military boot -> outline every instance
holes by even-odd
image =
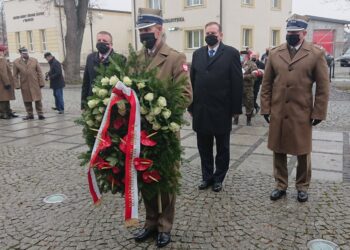
[[[252,114],[248,114],[246,115],[247,117],[247,121],[246,125],[249,126],[253,125],[251,123]]]

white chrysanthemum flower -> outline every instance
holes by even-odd
[[[123,79],[123,83],[128,86],[131,86],[132,85],[132,81],[129,77],[125,76]]]
[[[171,111],[169,109],[165,109],[162,113],[162,116],[166,119],[168,119],[171,115]]]
[[[159,123],[155,122],[154,122],[152,126],[152,129],[154,130],[158,130],[162,127],[161,126]]]
[[[150,113],[154,115],[157,115],[161,113],[162,109],[159,107],[154,107],[153,110],[152,108]]]
[[[147,93],[144,97],[144,99],[150,102],[154,99],[154,94],[152,93]]]
[[[91,120],[87,120],[86,123],[89,127],[92,127],[94,124],[95,123]]]
[[[166,107],[167,106],[167,102],[165,97],[161,96],[160,96],[157,101],[157,104],[161,107]]]
[[[142,106],[140,108],[140,113],[143,115],[147,114],[148,112],[147,108],[146,108]]]
[[[100,89],[98,93],[98,96],[102,98],[106,97],[108,94],[108,90],[104,89]]]
[[[110,80],[108,77],[105,77],[101,79],[102,86],[107,86],[109,84]]]
[[[119,78],[118,77],[114,75],[114,76],[111,77],[109,81],[109,85],[114,86],[116,85],[119,80]]]
[[[96,121],[102,121],[103,116],[100,114],[95,116]]]
[[[99,102],[99,100],[95,99],[91,99],[93,100],[89,100],[87,104],[88,104],[89,108],[92,109],[96,107]]]
[[[139,90],[140,89],[141,89],[145,87],[147,85],[143,82],[140,82],[136,84]]]
[[[105,109],[105,107],[99,107],[99,111],[102,115],[104,113]]]
[[[178,123],[172,122],[169,124],[169,128],[172,132],[176,132],[180,130],[180,125],[176,124]]]
[[[107,106],[109,102],[110,98],[105,98],[103,101],[104,105]]]

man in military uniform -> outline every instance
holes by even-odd
[[[45,84],[43,76],[42,71],[38,62],[35,58],[29,57],[27,49],[23,47],[19,50],[21,57],[15,60],[13,64],[13,74],[15,82],[15,85],[20,87],[25,107],[27,114],[22,120],[30,120],[34,119],[33,111],[32,102],[35,102],[35,106],[38,116],[39,120],[44,120],[45,118],[43,114],[42,97],[41,88],[43,88]]]
[[[2,45],[0,45],[0,119],[10,119],[18,116],[14,114],[13,113],[10,107],[10,100],[15,100],[14,85],[14,84],[11,71],[7,61],[5,57],[5,52],[7,51],[7,47]]]
[[[148,60],[150,63],[147,70],[158,69],[157,76],[160,80],[166,80],[170,78],[176,82],[183,78],[187,79],[186,86],[184,89],[184,95],[187,101],[186,106],[190,104],[192,100],[192,88],[189,78],[188,67],[186,63],[186,58],[184,54],[178,52],[171,48],[165,43],[163,33],[163,20],[160,10],[152,9],[140,8],[137,26],[140,36],[140,40],[145,46],[140,53],[139,61],[143,61]],[[146,211],[146,221],[143,229],[140,230],[135,236],[135,241],[139,242],[147,239],[155,233],[158,233],[157,238],[157,247],[165,247],[171,240],[170,232],[172,228],[175,211],[175,194],[162,192],[161,197],[163,212],[158,214],[157,197],[149,200],[143,199]]]
[[[269,124],[268,148],[274,152],[273,156],[274,174],[276,185],[270,196],[271,200],[277,200],[285,195],[288,185],[287,154],[296,155],[298,160],[296,179],[296,188],[298,192],[297,199],[300,203],[308,200],[308,195],[307,191],[309,187],[311,178],[311,158],[310,153],[312,149],[312,127],[318,124],[326,118],[329,93],[329,86],[328,71],[324,53],[321,49],[304,40],[307,32],[308,18],[304,16],[294,14],[288,19],[286,28],[287,32],[286,38],[287,42],[271,50],[268,59],[263,80],[261,94],[261,113]],[[313,96],[312,88],[315,82],[316,87],[315,96]]]
[[[254,108],[254,83],[256,79],[257,68],[256,63],[249,59],[244,62],[242,66],[243,70],[243,103],[245,107],[247,120],[246,123],[247,126],[251,126],[251,119],[253,114]],[[234,118],[234,124],[238,125],[239,115],[235,115]]]

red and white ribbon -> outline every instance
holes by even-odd
[[[130,105],[130,110],[128,126],[128,133],[126,137],[126,149],[125,153],[126,157],[125,162],[125,217],[126,225],[132,225],[138,222],[138,196],[137,173],[134,164],[134,159],[139,157],[140,151],[140,133],[141,129],[140,106],[136,93],[130,88],[125,86],[120,80],[116,85],[113,90],[102,121],[95,142],[91,156],[89,169],[88,172],[88,177],[89,187],[94,203],[98,203],[101,198],[101,194],[99,190],[93,168],[98,158],[99,152],[107,147],[111,146],[111,140],[108,135],[108,129],[110,125],[111,111],[113,106],[119,101],[124,99],[128,101]]]

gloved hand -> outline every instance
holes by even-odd
[[[270,115],[266,114],[264,115],[263,115],[265,120],[266,120],[267,123],[270,123],[270,118],[269,120]]]
[[[310,120],[313,127],[314,126],[315,126],[321,122],[323,120],[316,119],[312,119]]]
[[[5,85],[5,87],[3,87],[7,90],[10,90],[11,89],[11,85]]]

